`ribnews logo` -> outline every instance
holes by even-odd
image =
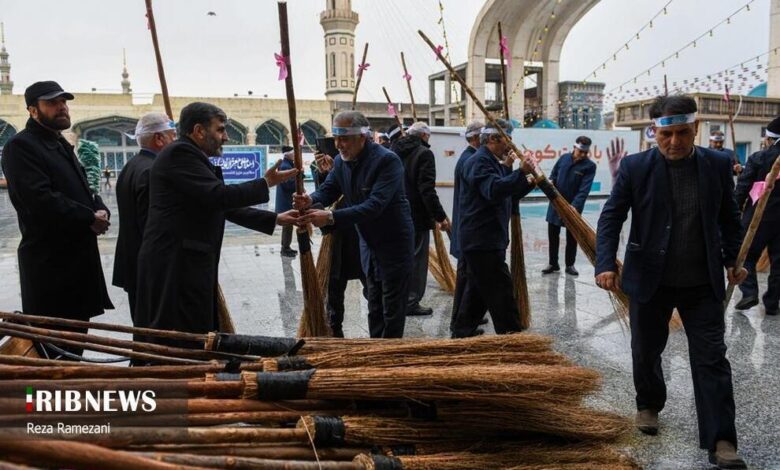
[[[140,412],[151,413],[157,408],[156,393],[152,390],[101,390],[97,391],[67,390],[36,390],[31,386],[26,386],[26,413],[43,412],[56,412],[133,413]]]

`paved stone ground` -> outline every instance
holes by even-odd
[[[592,268],[580,252],[577,265],[581,275],[577,278],[561,274],[542,277],[539,272],[546,264],[547,238],[544,217],[548,204],[531,202],[522,206],[525,249],[532,310],[532,331],[552,336],[558,349],[580,364],[597,369],[603,376],[603,389],[588,400],[593,404],[631,417],[634,412],[634,393],[631,377],[630,336],[616,319],[606,294],[594,286]],[[302,305],[299,261],[279,256],[279,231],[272,236],[257,234],[235,226],[228,225],[220,268],[221,284],[238,330],[247,333],[294,336]],[[762,307],[756,307],[743,314],[728,311],[726,337],[734,378],[741,452],[754,469],[780,468],[780,432],[777,390],[780,383],[780,319],[765,316]],[[691,377],[684,331],[671,332],[663,363],[669,398],[666,409],[661,414],[661,432],[655,438],[636,433],[623,447],[647,469],[708,469],[706,452],[699,449]],[[13,209],[5,191],[0,191],[0,310],[6,311],[20,308],[18,273],[15,251],[20,237]],[[423,304],[435,309],[431,317],[415,317],[407,319],[406,336],[447,337],[452,297],[441,290],[430,276]],[[344,328],[347,337],[367,337],[366,306],[358,281],[352,281],[347,290],[347,310]],[[109,292],[117,309],[99,317],[100,321],[129,324],[129,313],[126,298],[121,290],[110,285]],[[109,235],[100,238],[100,251],[105,273],[109,283],[118,226],[113,225]],[[594,226],[603,201],[591,201],[583,214]],[[440,193],[445,206],[452,199],[446,188]],[[115,207],[114,195],[109,191],[104,197],[109,206]],[[760,284],[765,285],[767,275],[760,275]],[[316,235],[315,251],[321,239]]]

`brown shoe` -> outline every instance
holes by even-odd
[[[645,409],[637,412],[636,417],[636,426],[642,433],[650,435],[656,435],[658,432],[658,412],[651,409]]]
[[[715,451],[710,451],[709,456],[709,462],[720,469],[747,469],[747,466],[744,460],[738,456],[735,446],[730,442],[723,440],[717,442]]]

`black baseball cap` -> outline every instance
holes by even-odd
[[[74,95],[63,90],[61,86],[56,81],[40,81],[32,84],[25,91],[25,100],[27,106],[34,106],[38,100],[49,100],[60,96],[64,96],[66,100],[74,100]]]
[[[293,151],[295,149],[291,146],[285,146],[287,145],[283,146],[282,147],[282,153],[288,153]]]

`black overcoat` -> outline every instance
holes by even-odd
[[[16,211],[22,237],[18,250],[18,258],[23,311],[28,314],[51,316],[74,319],[88,319],[114,307],[108,296],[98,248],[97,236],[90,228],[95,219],[94,213],[98,210],[108,210],[99,196],[90,191],[85,172],[75,155],[74,149],[61,135],[45,128],[32,119],[28,119],[26,128],[10,139],[3,149],[2,166],[8,185],[9,196]]]
[[[187,137],[183,137],[162,150],[155,160],[150,175],[149,210],[138,261],[137,290],[135,320],[137,326],[197,333],[203,333],[216,330],[218,326],[216,310],[219,259],[226,219],[248,228],[269,234],[273,233],[276,217],[275,213],[247,207],[269,201],[269,192],[266,180],[260,179],[233,185],[224,184],[220,168],[214,166],[196,144]]]

